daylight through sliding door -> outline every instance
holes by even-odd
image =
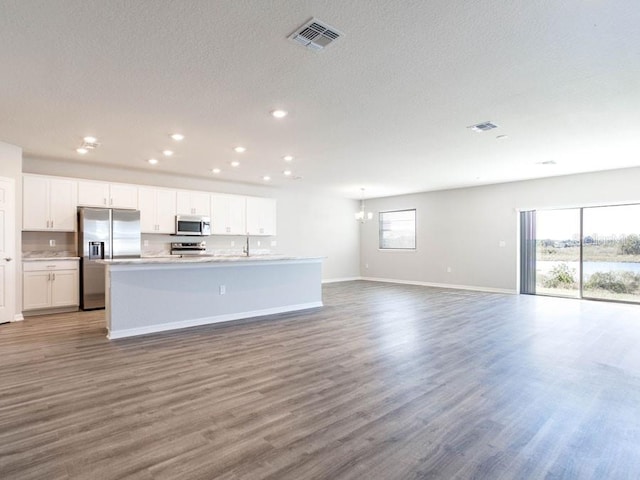
[[[580,209],[560,209],[558,210],[535,211],[536,219],[536,246],[535,265],[536,275],[535,294],[580,298]]]
[[[583,208],[583,298],[635,302],[640,302],[640,205],[629,205]]]

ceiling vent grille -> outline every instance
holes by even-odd
[[[288,38],[303,46],[315,51],[321,51],[333,42],[337,40],[345,34],[342,33],[325,23],[313,18],[292,33]]]
[[[100,143],[96,142],[91,142],[83,141],[81,148],[89,149],[92,150],[98,148],[100,145]]]
[[[489,121],[488,121],[481,123],[467,127],[468,128],[476,132],[483,132],[488,131],[494,129],[498,127],[497,125]]]

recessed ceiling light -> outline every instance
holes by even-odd
[[[283,160],[288,161],[286,162],[290,162],[293,161],[294,157],[290,155],[287,155],[283,157]]]
[[[148,163],[152,165],[154,165],[158,164],[158,160],[154,158],[152,158],[148,160]]]
[[[555,165],[558,163],[554,160],[549,160],[545,161],[537,162],[538,165]]]
[[[163,150],[162,154],[165,156],[169,157],[173,155],[174,153],[173,151],[169,150]]]
[[[266,181],[270,181],[271,179],[271,177],[267,175],[265,175],[264,177],[263,175],[263,180]]]
[[[219,168],[213,168],[211,171],[212,173],[217,174],[221,173],[221,169]]]
[[[238,167],[240,164],[240,162],[238,161],[233,161],[230,163],[232,167]]]
[[[77,153],[83,155],[87,153],[88,153],[88,149],[81,147],[79,148],[77,148],[76,151]]]
[[[97,143],[97,138],[92,136],[85,136],[83,139],[84,142],[91,143]]]
[[[500,140],[507,140],[509,137],[506,135],[499,135],[495,137],[497,138],[495,139]]]
[[[242,146],[236,146],[234,149],[235,152],[238,153],[244,153],[246,150],[246,148]]]
[[[287,111],[281,110],[278,109],[271,112],[271,115],[276,118],[280,119],[286,117],[288,113]]]
[[[292,171],[290,170],[284,170],[283,173],[285,176],[290,176],[292,173]]]
[[[184,139],[184,135],[183,135],[179,133],[174,133],[170,135],[171,138],[176,141],[181,141]]]

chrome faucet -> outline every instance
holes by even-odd
[[[250,254],[250,239],[249,235],[247,235],[246,240],[246,244],[243,248],[243,254],[244,254],[248,257]]]

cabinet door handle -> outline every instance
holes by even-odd
[[[7,257],[3,259],[7,262],[11,262],[12,260],[12,258],[11,257]]]
[[[110,206],[114,205],[113,204],[113,200],[111,197],[110,202]]]
[[[51,273],[49,273],[48,276],[48,281],[51,281]]]
[[[51,228],[54,228],[54,222],[55,221],[51,220]]]
[[[50,221],[48,219],[46,223],[46,228],[49,228]]]
[[[106,205],[107,205],[107,200],[105,196],[103,199],[103,204]]]
[[[55,273],[53,273],[52,276],[52,281],[55,281]]]

